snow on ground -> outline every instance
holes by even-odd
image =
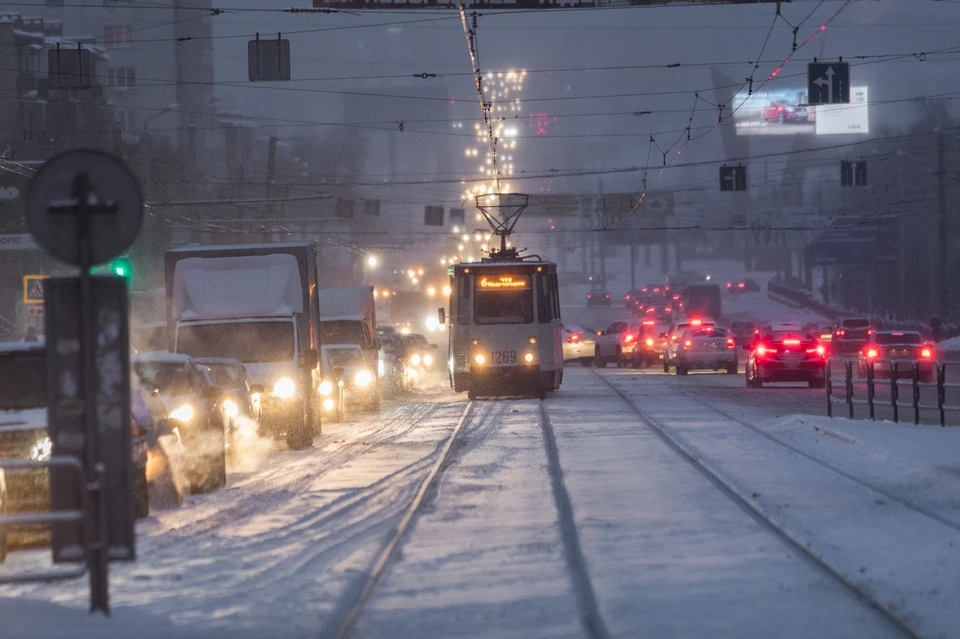
[[[599,602],[613,637],[883,637],[897,634],[838,584],[768,532],[644,426],[617,395],[588,370],[571,370],[560,393],[546,403],[559,441],[560,456],[578,524],[581,540]],[[647,375],[642,380],[660,391],[645,398],[647,403],[677,409],[676,397]]]
[[[525,401],[476,403],[478,418],[472,419],[455,451],[458,459],[444,473],[431,500],[409,533],[398,559],[389,565],[352,636],[365,638],[417,639],[429,637],[512,638],[521,639],[582,637],[577,621],[577,608],[564,558],[541,433],[537,420],[537,402]]]
[[[882,492],[860,484],[750,430],[690,397],[676,397],[675,379],[650,377],[642,384],[624,382],[630,378],[614,376],[609,379],[630,396],[632,402],[658,422],[767,515],[813,547],[831,565],[904,615],[924,636],[953,637],[960,624],[960,560],[955,549],[960,547],[960,528],[932,518],[891,498],[892,488],[903,497],[955,514],[951,497],[943,504],[943,498],[960,487],[955,476],[903,464],[886,467]],[[850,471],[869,477],[885,469],[875,458],[867,462],[862,458],[880,454],[864,446],[848,449]],[[914,490],[908,482],[934,483],[927,492]],[[834,438],[814,430],[814,437]],[[931,448],[943,442],[927,441]]]
[[[208,495],[191,497],[183,508],[157,514],[137,524],[139,561],[111,566],[111,597],[118,614],[113,622],[88,617],[86,581],[0,587],[0,612],[4,621],[4,635],[24,639],[53,637],[70,628],[70,637],[87,636],[99,639],[182,636],[246,638],[314,637],[339,597],[361,578],[393,525],[411,499],[441,443],[450,432],[464,406],[463,402],[398,405],[386,408],[382,416],[369,416],[352,423],[329,427],[308,451],[279,451],[257,472],[230,476],[227,488]],[[7,568],[37,567],[49,561],[49,550],[12,554]]]

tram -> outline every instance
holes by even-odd
[[[507,224],[492,218],[478,205],[501,239],[501,247],[478,262],[456,264],[448,268],[451,290],[449,316],[440,308],[439,321],[448,325],[449,345],[448,369],[451,388],[458,392],[467,392],[470,399],[495,396],[524,396],[541,397],[560,388],[563,375],[562,332],[558,280],[556,264],[542,260],[537,255],[523,256],[514,248],[506,248],[506,240],[519,213]]]

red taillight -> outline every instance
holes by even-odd
[[[678,336],[674,334],[670,335],[670,341],[674,342],[677,341],[678,341]]]
[[[654,326],[656,322],[654,321],[656,320],[644,320],[643,323],[644,326]]]
[[[645,288],[641,289],[643,293],[644,293],[648,292],[648,288]]]
[[[664,312],[668,313],[672,312],[672,307],[665,307],[664,310]]]
[[[567,343],[575,344],[579,342],[581,337],[577,334],[571,334],[567,339]]]
[[[798,339],[785,339],[784,342],[783,342],[785,346],[799,346],[802,342]]]
[[[684,349],[688,349],[692,348],[692,341],[690,340],[686,340],[684,344]]]
[[[726,341],[726,347],[731,350],[735,346],[733,338],[728,338]]]
[[[634,341],[634,335],[630,333],[629,333],[625,335],[624,340],[624,344],[628,344]]]
[[[835,331],[835,335],[839,337],[842,337],[846,335],[846,331],[843,329],[839,329]]]
[[[745,283],[739,283],[738,286],[738,288],[743,289],[745,288]]]
[[[878,351],[873,348],[869,348],[866,353],[866,357],[869,359],[873,359],[877,357],[878,355]]]
[[[867,330],[868,335],[872,335],[876,333],[876,329],[872,328],[871,328]]]
[[[826,350],[824,346],[822,345],[818,345],[815,350],[818,355],[822,357],[826,357]]]
[[[610,294],[606,294],[605,296],[606,298],[610,298]]]
[[[921,358],[926,359],[930,359],[933,357],[933,353],[932,349],[928,347],[925,347],[921,349]]]
[[[646,346],[651,347],[655,346],[654,345],[654,339],[652,338],[647,338],[645,341]]]
[[[588,299],[592,299],[592,294],[588,294]]]
[[[631,299],[631,295],[630,294],[626,294],[625,296],[625,300],[627,300]]]
[[[691,325],[694,326],[702,326],[702,320],[698,319],[693,319],[695,320],[691,320]]]
[[[761,344],[756,347],[756,351],[757,355],[762,356],[769,354],[774,354],[778,352],[774,349],[769,348],[766,346]]]
[[[678,295],[673,295],[672,298],[675,302],[676,301],[680,299],[680,296]]]
[[[726,285],[726,288],[731,289],[733,286],[732,282],[728,282]]]

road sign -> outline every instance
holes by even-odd
[[[808,65],[808,100],[810,105],[839,104],[850,104],[850,87],[849,64],[844,62],[824,63],[815,62]]]
[[[44,281],[48,277],[45,275],[23,275],[23,304],[44,304]]]
[[[426,206],[424,214],[424,226],[444,226],[444,207],[440,206]]]
[[[84,407],[97,415],[96,444],[102,466],[100,502],[108,543],[106,561],[135,560],[135,552],[131,441],[127,289],[123,278],[95,276],[89,279],[94,313],[93,358],[97,365],[91,372],[83,369],[80,347],[81,328],[77,320],[81,312],[79,277],[51,278],[46,281],[47,297],[45,325],[48,378],[48,422],[54,455],[68,455],[83,459],[88,434],[84,417]],[[53,527],[53,550],[55,563],[79,561],[84,558],[82,527],[76,524],[61,524]],[[74,474],[65,469],[52,468],[51,473],[51,504],[54,509],[83,509]],[[92,406],[85,406],[83,383],[93,384]],[[96,525],[88,520],[86,525]]]
[[[448,211],[448,215],[449,223],[453,225],[461,225],[465,224],[465,210],[462,208],[450,208]]]
[[[841,186],[867,186],[867,160],[855,161],[842,160],[841,163]]]
[[[248,77],[250,82],[263,81],[289,81],[291,77],[290,50],[290,41],[286,39],[281,39],[279,33],[277,39],[265,39],[261,40],[258,33],[256,39],[248,41]]]
[[[719,168],[720,187],[720,191],[746,191],[746,167],[741,165],[735,166],[727,166],[725,165]]]
[[[140,229],[143,216],[143,200],[138,179],[118,160],[100,151],[80,150],[66,152],[51,159],[38,170],[29,185],[26,202],[26,222],[37,243],[45,250],[64,262],[77,265],[81,262],[79,237],[81,233],[80,216],[72,212],[80,203],[75,195],[81,187],[90,189],[86,206],[89,213],[89,265],[105,262],[121,254],[130,246]]]

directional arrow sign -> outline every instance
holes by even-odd
[[[746,191],[746,167],[737,165],[739,166],[724,166],[720,167],[719,175],[720,179],[720,191]]]
[[[850,104],[849,64],[844,62],[835,62],[833,63],[809,63],[808,68],[808,97],[810,105],[835,104]]]

